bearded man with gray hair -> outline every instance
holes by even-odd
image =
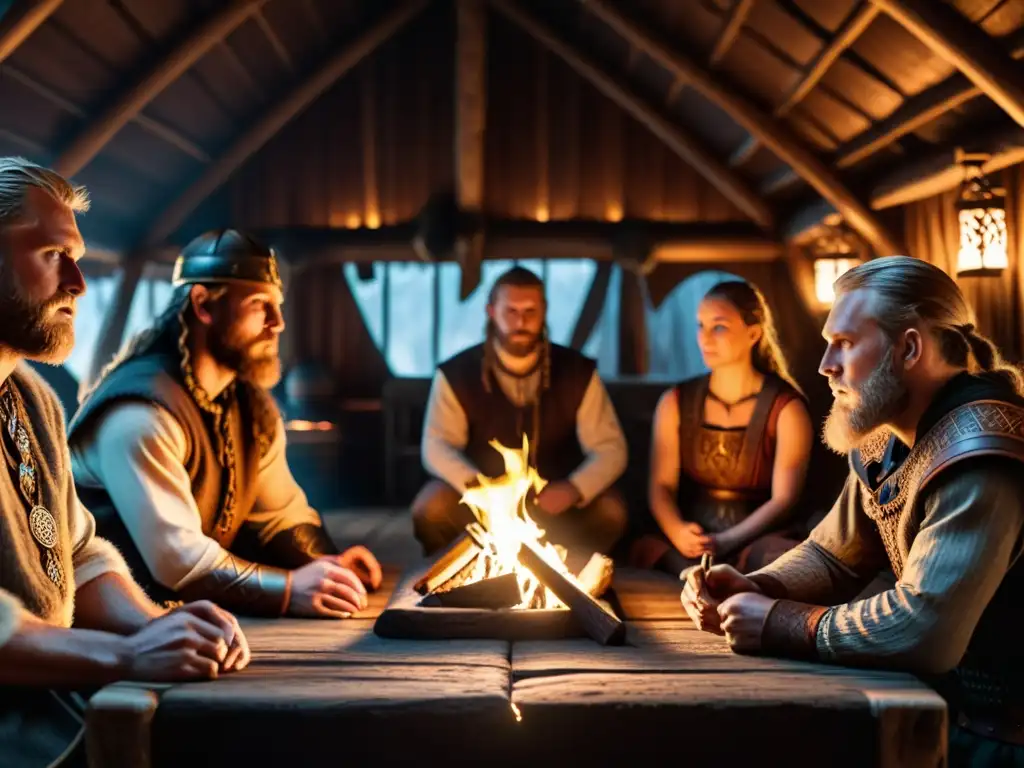
[[[1024,595],[1024,402],[1019,371],[1004,364],[992,343],[975,330],[970,309],[952,277],[920,260],[899,256],[872,260],[844,274],[835,284],[836,300],[822,332],[828,345],[819,369],[832,386],[834,402],[823,432],[830,448],[849,455],[850,472],[838,501],[806,541],[770,565],[746,577],[725,565],[687,572],[682,597],[683,606],[699,628],[725,635],[734,651],[908,671],[934,685],[950,705],[950,765],[1024,765],[1024,652],[1010,633]],[[896,575],[895,587],[865,599],[855,598],[888,565]]]

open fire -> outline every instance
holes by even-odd
[[[610,585],[613,571],[611,559],[596,553],[579,573],[574,575],[566,565],[567,550],[546,540],[545,532],[529,514],[530,496],[544,489],[546,482],[529,463],[529,443],[525,435],[521,449],[508,448],[493,440],[490,444],[502,455],[506,472],[498,478],[479,477],[479,485],[467,491],[462,498],[477,518],[413,587],[423,597],[420,605],[424,607],[448,608],[507,609],[537,613],[569,611],[590,636],[602,643],[620,642],[625,628],[609,607],[597,601]]]
[[[481,550],[472,562],[463,584],[468,584],[513,573],[518,583],[521,600],[514,608],[568,608],[552,591],[544,586],[534,573],[520,562],[519,555],[523,543],[532,544],[550,566],[569,579],[575,579],[565,566],[566,550],[543,540],[545,533],[527,513],[527,502],[530,492],[539,493],[547,483],[528,462],[529,452],[528,439],[524,434],[522,450],[509,449],[495,440],[490,443],[503,457],[506,474],[494,480],[479,475],[480,485],[467,491],[462,498],[476,517],[482,531],[477,530],[477,543]]]

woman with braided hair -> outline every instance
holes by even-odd
[[[1003,362],[994,345],[974,329],[972,313],[954,279],[935,266],[908,256],[873,259],[845,273],[835,283],[836,299],[823,330],[827,345],[819,371],[828,378],[835,399],[823,431],[827,445],[849,457],[850,471],[840,498],[806,541],[749,577],[726,565],[687,571],[681,601],[701,629],[724,634],[735,651],[913,672],[928,681],[948,701],[950,730],[949,765],[1024,766],[1024,655],[1015,634],[1024,592],[1024,411],[1020,372]],[[861,600],[857,595],[886,567],[897,577],[893,587]]]
[[[624,532],[628,517],[623,499],[611,486],[624,471],[627,455],[624,435],[593,361],[572,349],[550,342],[545,327],[546,304],[543,281],[526,268],[514,267],[497,279],[488,297],[485,341],[442,363],[436,372],[426,414],[423,441],[423,466],[434,476],[413,501],[414,531],[427,556],[451,542],[474,518],[470,509],[459,502],[464,491],[476,482],[477,474],[495,478],[505,472],[501,455],[488,443],[495,439],[509,448],[521,447],[524,434],[529,442],[531,462],[548,483],[537,497],[531,514],[551,541],[582,553],[609,552]]]
[[[268,390],[280,379],[278,339],[284,325],[281,309],[283,290],[273,251],[246,234],[229,228],[204,234],[184,248],[175,266],[175,291],[166,312],[127,345],[84,398],[70,426],[73,472],[79,491],[95,512],[98,528],[117,544],[152,597],[162,601],[199,596],[248,615],[347,617],[367,606],[366,588],[380,585],[380,567],[370,551],[358,546],[341,553],[324,530],[319,514],[311,508],[287,465],[284,424]]]
[[[748,282],[732,280],[717,284],[703,297],[697,312],[698,344],[710,373],[683,382],[664,393],[655,413],[651,459],[649,494],[651,511],[660,531],[640,538],[633,546],[632,559],[639,567],[653,567],[677,575],[708,553],[746,572],[766,564],[796,544],[801,534],[785,530],[802,491],[814,435],[803,394],[789,372],[768,306],[759,290]]]

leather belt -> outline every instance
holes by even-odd
[[[996,740],[1024,747],[1024,710],[1017,708],[1011,708],[1004,711],[969,716],[961,711],[956,714],[956,725],[961,728],[983,738]]]
[[[704,487],[700,489],[703,495],[710,498],[721,501],[732,501],[736,500],[749,501],[758,501],[763,498],[763,494],[756,491]]]

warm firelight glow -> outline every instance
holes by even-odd
[[[285,425],[286,429],[292,431],[330,431],[335,428],[334,424],[328,421],[318,421],[316,422],[296,419],[288,421]]]
[[[983,270],[1002,270],[1008,268],[1006,211],[1001,207],[979,207],[973,208],[961,208],[959,212],[960,240],[960,249],[958,255],[957,272],[962,273]]]
[[[370,229],[376,229],[380,227],[381,222],[379,212],[375,210],[369,210],[366,214],[366,220],[365,218],[366,227]]]
[[[545,533],[526,512],[526,499],[531,490],[539,493],[547,483],[528,462],[529,455],[528,440],[524,434],[522,450],[509,449],[494,440],[489,443],[503,456],[506,474],[494,479],[478,475],[480,485],[465,492],[461,499],[473,512],[486,534],[487,549],[474,560],[473,571],[465,583],[469,584],[484,579],[515,573],[519,584],[522,601],[516,608],[567,608],[564,604],[517,560],[521,543],[530,542],[549,564],[571,580],[576,581],[564,564],[565,553],[548,542],[542,542]]]
[[[549,221],[549,211],[547,205],[542,204],[537,207],[535,216],[537,221],[542,223]]]
[[[617,202],[609,202],[606,207],[606,220],[610,222],[617,222],[622,220],[623,216],[623,209],[621,204]]]
[[[833,283],[844,273],[858,264],[858,259],[830,258],[819,258],[814,261],[814,273],[816,296],[819,302],[830,307],[835,298]]]
[[[350,229],[357,229],[362,226],[362,222],[361,218],[358,213],[350,213],[346,219],[346,227]]]

